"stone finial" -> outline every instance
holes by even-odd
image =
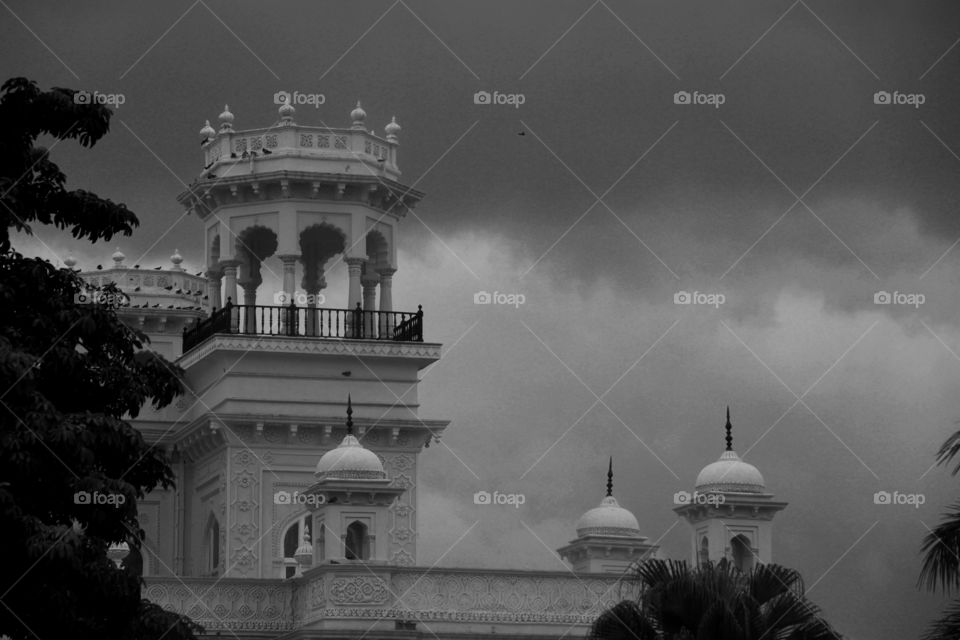
[[[366,113],[363,109],[359,100],[358,100],[355,108],[351,112],[350,116],[352,121],[352,128],[359,129],[365,129],[364,122],[366,117]]]
[[[112,255],[111,257],[114,262],[114,268],[121,268],[124,258],[125,260],[125,255],[120,251],[119,246],[116,251]]]
[[[71,254],[64,259],[64,263],[66,267],[72,270],[78,262]]]
[[[176,248],[174,252],[170,257],[170,260],[173,265],[172,270],[177,271],[183,271],[181,264],[183,261],[183,257]]]
[[[216,136],[216,132],[210,124],[209,120],[206,120],[204,127],[200,130],[199,134],[202,141],[206,141]]]
[[[385,128],[387,142],[398,143],[398,133],[402,130],[401,126],[397,123],[395,115],[393,116],[391,122],[387,124]]]
[[[220,131],[232,131],[233,127],[234,115],[229,111],[229,107],[225,104],[223,112],[219,116],[220,123]]]

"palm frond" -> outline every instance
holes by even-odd
[[[938,465],[948,465],[960,452],[960,431],[956,431],[945,441],[938,452],[936,460]],[[960,462],[958,462],[951,472],[951,475],[957,475],[960,471]]]
[[[924,537],[921,549],[924,558],[917,584],[932,591],[940,588],[947,593],[960,586],[960,500],[951,505],[942,516],[940,524]]]
[[[921,640],[955,640],[960,637],[960,600],[954,600],[947,607],[939,619],[933,622],[923,635]]]

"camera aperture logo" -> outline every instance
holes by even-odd
[[[725,303],[726,299],[725,295],[721,293],[710,293],[695,291],[691,292],[685,291],[679,291],[674,294],[673,299],[675,305],[702,305],[713,306],[716,308]]]
[[[725,503],[725,496],[720,493],[703,493],[696,491],[692,493],[685,491],[679,491],[674,494],[673,499],[674,503],[679,505],[719,506]]]
[[[98,91],[89,92],[81,90],[74,93],[73,100],[75,104],[85,105],[94,104],[117,107],[118,108],[127,101],[123,93],[102,93]]]
[[[889,492],[887,491],[879,491],[874,493],[873,500],[875,505],[904,505],[913,506],[917,509],[926,502],[925,494],[917,493],[902,493],[898,491]]]
[[[721,93],[706,93],[695,90],[691,92],[682,90],[674,93],[673,98],[674,105],[699,105],[712,106],[717,109],[726,102],[725,94]]]
[[[296,490],[292,491],[281,490],[274,493],[274,504],[281,505],[309,505],[318,506],[326,503],[326,495],[317,493],[306,494]]]
[[[298,91],[289,92],[280,90],[274,94],[274,103],[278,105],[289,104],[294,106],[303,105],[307,105],[312,106],[317,109],[325,103],[325,95],[320,93],[302,93]]]
[[[73,499],[75,504],[79,505],[94,506],[100,506],[109,505],[117,508],[126,503],[126,496],[121,493],[102,493],[98,491],[89,492],[87,491],[79,491],[74,493]]]
[[[891,292],[885,291],[879,291],[874,294],[873,300],[875,305],[889,305],[912,306],[916,309],[925,303],[925,295],[920,293],[907,293],[896,291]]]
[[[489,492],[481,490],[473,495],[474,504],[482,506],[491,505],[511,505],[518,509],[526,500],[525,495],[513,493],[508,494],[497,491]]]
[[[481,90],[474,93],[473,98],[474,105],[508,105],[513,106],[518,109],[521,105],[525,103],[526,99],[524,93],[502,93],[498,91],[490,92]]]
[[[895,90],[891,92],[881,90],[874,93],[873,98],[874,105],[888,105],[911,106],[917,109],[927,101],[924,93],[905,93]]]
[[[484,290],[474,293],[473,298],[474,305],[508,305],[517,308],[525,303],[526,299],[525,295],[521,293],[507,293],[495,291],[493,293]]]

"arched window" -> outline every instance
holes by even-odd
[[[204,534],[205,575],[218,575],[220,568],[220,530],[218,521],[214,515],[210,514],[207,523]]]
[[[288,526],[283,536],[283,554],[284,566],[282,570],[282,577],[287,578],[295,577],[296,569],[296,563],[295,554],[297,549],[303,541],[303,536],[307,523],[308,514],[305,513],[298,518]]]
[[[701,566],[709,563],[709,546],[708,539],[705,535],[701,539],[698,552],[698,562]]]
[[[730,540],[732,557],[734,566],[742,572],[747,573],[752,570],[754,562],[754,555],[748,538],[741,533]]]
[[[347,528],[345,540],[345,558],[349,560],[369,560],[369,537],[367,527],[365,524],[359,521],[353,521]]]

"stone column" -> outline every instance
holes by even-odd
[[[242,283],[244,312],[243,315],[243,321],[241,325],[240,330],[245,333],[259,333],[258,328],[256,325],[256,301],[257,285],[254,283]],[[263,327],[264,333],[269,333],[269,327]]]
[[[293,254],[277,255],[282,264],[282,284],[283,290],[287,297],[284,306],[289,308],[291,303],[295,304],[296,279],[296,263],[300,256]],[[295,316],[296,311],[292,311],[280,310],[280,329],[281,335],[296,330],[295,321],[295,317],[291,318],[291,313]]]
[[[222,307],[221,296],[222,277],[223,275],[221,271],[210,269],[205,274],[208,280],[207,285],[208,304],[212,310],[218,309]]]
[[[392,278],[397,269],[392,268],[386,268],[378,271],[380,278],[380,325],[379,330],[381,338],[391,336],[395,325],[393,314],[392,295]]]
[[[224,306],[229,302],[236,306],[239,302],[237,294],[237,281],[238,261],[231,260],[222,262],[223,268],[224,292],[225,301]],[[231,331],[236,331],[239,326],[239,315],[237,310],[231,312],[231,318],[230,323]]]
[[[348,296],[348,312],[346,322],[348,337],[353,337],[359,333],[359,327],[354,327],[353,313],[357,306],[361,301],[361,276],[362,266],[364,262],[364,258],[346,258],[345,261],[348,267],[348,277],[349,281]]]
[[[376,336],[376,303],[376,295],[379,279],[376,274],[366,273],[361,278],[363,298],[364,322],[364,337],[369,338],[375,338]]]

